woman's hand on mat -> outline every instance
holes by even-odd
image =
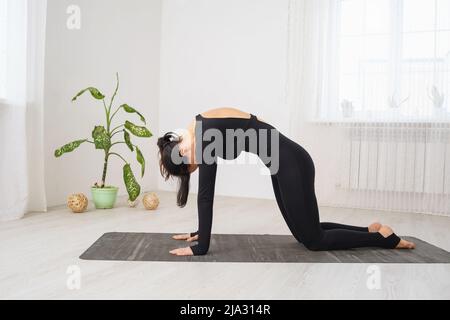
[[[198,235],[192,236],[191,238],[190,234],[178,234],[180,235],[175,235],[174,234],[173,239],[178,240],[183,240],[188,242],[197,241],[198,239]]]
[[[192,249],[190,247],[186,247],[184,248],[178,248],[170,251],[171,254],[179,256],[192,256],[193,254]]]

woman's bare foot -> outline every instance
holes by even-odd
[[[412,242],[402,239],[401,240],[397,246],[396,245],[396,249],[415,249],[415,244]]]
[[[412,242],[403,239],[402,238],[396,247],[396,249],[413,249],[415,248],[415,244]],[[386,225],[383,225],[379,230],[378,232],[384,237],[386,238],[388,237],[394,233],[393,229]]]
[[[379,231],[382,226],[380,223],[376,222],[373,223],[368,226],[368,228],[369,232],[373,233],[378,232],[379,232]]]

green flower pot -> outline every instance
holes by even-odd
[[[94,204],[97,209],[110,209],[114,207],[117,198],[118,188],[118,187],[109,186],[102,188],[92,187],[91,190],[92,195]]]

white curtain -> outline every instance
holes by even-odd
[[[323,85],[327,78],[328,72],[333,71],[333,66],[330,65],[332,52],[331,47],[335,46],[335,42],[330,37],[331,33],[329,29],[333,29],[335,22],[330,13],[335,5],[335,1],[327,0],[289,0],[289,7],[288,38],[288,79],[287,98],[292,114],[290,128],[294,135],[296,134],[299,122],[308,119],[314,119],[318,110],[315,106],[322,105],[321,101],[322,97]]]
[[[0,220],[3,221],[21,218],[28,211],[46,211],[46,203],[44,182],[43,143],[43,98],[46,8],[47,4],[45,0],[1,0],[2,4],[1,8],[5,10],[2,15],[4,19],[1,32],[4,38],[1,42],[3,49],[3,67],[0,71],[4,76],[4,89],[0,98],[0,193],[1,197],[0,206]]]
[[[335,175],[327,182],[333,186],[333,192],[322,205],[327,205],[450,215],[450,0],[291,0],[289,4],[289,56],[288,99],[292,114],[291,133],[299,138],[299,124],[322,126],[340,138]]]

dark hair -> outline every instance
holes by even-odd
[[[187,201],[189,190],[189,186],[190,176],[189,167],[186,161],[183,161],[179,164],[173,162],[172,154],[179,154],[179,150],[180,136],[173,132],[168,132],[162,137],[158,138],[157,144],[159,148],[160,158],[160,171],[165,180],[168,180],[170,176],[179,178],[177,197],[177,205],[180,207],[184,207]]]

